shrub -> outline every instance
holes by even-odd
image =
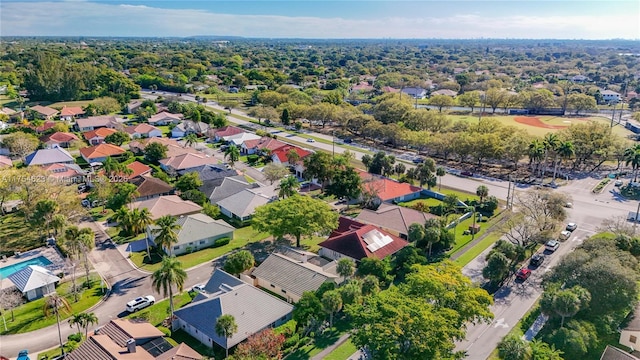
[[[70,341],[80,342],[82,339],[82,334],[80,333],[73,333],[68,336],[67,340]]]
[[[254,164],[258,162],[259,160],[259,155],[253,154],[247,156],[247,160],[249,164]]]
[[[288,337],[285,341],[283,345],[284,350],[285,349],[297,346],[297,345],[300,340],[299,334],[297,332],[290,337]]]
[[[157,328],[168,337],[171,336],[171,330],[166,327],[162,326],[158,326]]]
[[[294,320],[290,320],[285,323],[275,328],[274,331],[277,334],[282,334],[288,337],[295,333],[296,328],[298,323]]]
[[[220,238],[215,241],[212,247],[216,248],[219,247],[229,244],[229,242],[232,240],[228,237],[222,237],[224,238]]]

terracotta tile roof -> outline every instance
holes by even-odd
[[[383,92],[393,93],[397,93],[400,92],[400,89],[398,89],[388,86],[384,86],[382,89]]]
[[[42,125],[35,128],[36,131],[41,133],[42,132],[46,131],[52,128],[56,125],[56,122],[52,121],[45,121]]]
[[[249,149],[258,149],[256,150],[267,149],[273,151],[279,148],[287,145],[287,144],[278,140],[268,137],[263,137],[256,140],[248,140],[244,142],[243,146]]]
[[[57,114],[58,110],[45,106],[36,105],[31,107],[30,110],[34,111],[46,116],[53,116]]]
[[[387,201],[406,195],[412,194],[423,190],[419,187],[414,186],[407,183],[402,183],[383,177],[378,177],[375,175],[360,171],[360,175],[363,180],[363,186],[372,191],[376,192],[377,196],[383,201]]]
[[[288,161],[287,154],[291,151],[289,150],[294,150],[298,155],[301,160],[307,156],[311,154],[311,152],[301,148],[291,145],[286,145],[277,149],[272,151],[272,156],[277,156],[280,162],[284,163]]]
[[[79,139],[76,135],[72,133],[62,132],[56,132],[51,134],[44,136],[40,138],[40,141],[46,143],[50,141],[58,143],[66,142],[70,142],[75,140],[79,140]]]
[[[141,124],[129,126],[124,129],[124,131],[130,134],[138,133],[139,134],[147,134],[150,132],[155,130],[159,131],[161,130],[156,127],[146,123],[141,123]]]
[[[184,116],[181,114],[174,114],[167,112],[163,111],[150,117],[147,121],[151,124],[155,123],[159,121],[167,120],[167,119],[171,121],[181,121]]]
[[[82,133],[85,139],[88,140],[98,137],[105,138],[109,135],[113,134],[117,132],[117,130],[109,128],[100,128],[98,129],[89,131]]]
[[[166,159],[160,160],[160,163],[177,171],[181,170],[188,169],[210,164],[210,165],[217,164],[217,160],[212,157],[208,157],[203,154],[186,153],[178,156],[172,157]]]
[[[133,171],[131,174],[127,175],[129,178],[133,178],[139,176],[150,173],[152,170],[152,168],[138,161],[135,161],[125,166],[128,168],[132,170]]]
[[[60,113],[61,116],[75,116],[85,114],[85,111],[80,107],[68,107],[64,106]]]
[[[84,175],[84,173],[78,165],[74,164],[63,164],[58,163],[54,164],[51,164],[43,167],[43,170],[50,172],[49,176],[59,179],[64,178],[71,178],[79,176]]]
[[[142,152],[147,145],[153,143],[159,143],[167,146],[167,152],[166,156],[169,158],[189,153],[194,154],[201,154],[200,152],[190,147],[185,147],[181,145],[175,140],[169,139],[170,138],[153,137],[153,138],[129,142],[129,148],[133,151],[138,152]]]
[[[141,198],[151,196],[168,194],[173,190],[173,186],[172,186],[161,180],[150,176],[137,176],[139,177],[132,178],[129,182],[137,186],[138,197]]]
[[[92,159],[120,155],[126,152],[125,150],[118,146],[110,144],[101,144],[94,146],[82,148],[79,150],[83,157],[87,159]]]
[[[166,352],[161,354],[162,355],[157,356],[155,360],[200,360],[204,358],[197,352],[184,343],[182,343],[177,346]]]
[[[409,244],[408,242],[374,225],[364,224],[345,217],[340,217],[338,229],[334,230],[327,239],[319,244],[320,247],[332,250],[357,260],[360,260],[366,257],[382,259],[395,253]],[[387,244],[372,251],[365,238],[374,235],[391,241]]]
[[[224,137],[225,136],[229,136],[239,134],[245,132],[243,129],[233,126],[225,126],[223,127],[209,130],[209,135],[212,136],[216,136],[220,138]]]

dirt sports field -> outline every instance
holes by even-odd
[[[488,115],[484,118],[490,118],[495,119],[505,125],[510,125],[524,129],[531,134],[537,136],[542,136],[549,132],[555,132],[568,127],[572,124],[590,121],[596,121],[610,124],[610,118],[602,117],[578,117],[540,116]],[[477,114],[476,116],[464,115],[449,115],[454,122],[459,121],[465,121],[477,123],[478,119]],[[614,133],[626,137],[630,132],[622,126],[614,126]]]

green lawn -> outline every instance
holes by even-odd
[[[81,100],[79,101],[74,101],[58,102],[48,105],[49,107],[54,108],[59,110],[66,106],[67,107],[84,107],[91,103],[93,101],[91,100]]]
[[[176,256],[182,264],[185,269],[210,261],[223,255],[233,250],[245,247],[247,244],[264,240],[270,235],[266,233],[257,232],[249,226],[238,229],[234,232],[234,237],[229,244],[216,248],[209,248],[197,251],[190,254]],[[135,265],[146,271],[152,272],[156,270],[160,267],[160,257],[152,253],[152,258],[149,262],[146,252],[132,253],[130,259]]]
[[[285,358],[288,360],[308,360],[336,342],[339,338],[341,336],[350,330],[349,321],[343,317],[339,319],[334,319],[334,326],[314,338],[312,342],[297,349]],[[356,351],[354,350],[351,354]]]
[[[37,228],[27,223],[25,220],[22,212],[17,212],[0,216],[0,238],[1,239],[0,251],[4,254],[12,255],[14,251],[19,251],[23,252],[43,245],[44,234],[40,232]]]
[[[468,264],[485,250],[499,240],[502,235],[499,231],[494,231],[486,237],[455,260],[453,261],[462,267]]]
[[[477,222],[475,223],[481,225],[480,231],[473,236],[473,239],[471,235],[464,235],[463,232],[469,229],[469,226],[473,225],[473,217],[469,218],[458,224],[455,228],[456,241],[453,248],[447,252],[451,255],[454,254],[476,238],[483,235],[490,227],[499,221],[500,216],[495,216],[486,222]]]
[[[126,318],[130,318],[143,319],[155,326],[160,326],[164,319],[168,318],[170,314],[170,305],[168,299],[160,301],[149,307],[126,316]],[[176,310],[191,302],[192,298],[191,294],[187,291],[174,296],[174,307]]]
[[[56,323],[56,317],[52,314],[45,316],[43,310],[46,299],[43,298],[26,303],[20,306],[13,311],[15,320],[11,322],[11,312],[5,314],[7,329],[5,332],[4,326],[0,327],[0,335],[24,333],[47,327]],[[61,320],[68,318],[73,314],[82,312],[96,304],[101,299],[104,294],[101,288],[100,278],[92,274],[92,288],[83,290],[79,298],[78,302],[73,302],[73,295],[69,294],[71,286],[71,282],[66,282],[58,286],[57,292],[65,297],[71,307],[71,312],[61,311]],[[78,271],[78,276],[77,283],[81,284],[84,278]]]
[[[345,360],[349,358],[349,356],[353,355],[357,350],[356,346],[352,343],[350,339],[349,339],[333,351],[325,357],[325,360]]]

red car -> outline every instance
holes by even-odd
[[[529,278],[531,274],[531,270],[524,268],[519,270],[516,276],[516,279],[519,280],[524,281],[528,279],[528,276]]]

